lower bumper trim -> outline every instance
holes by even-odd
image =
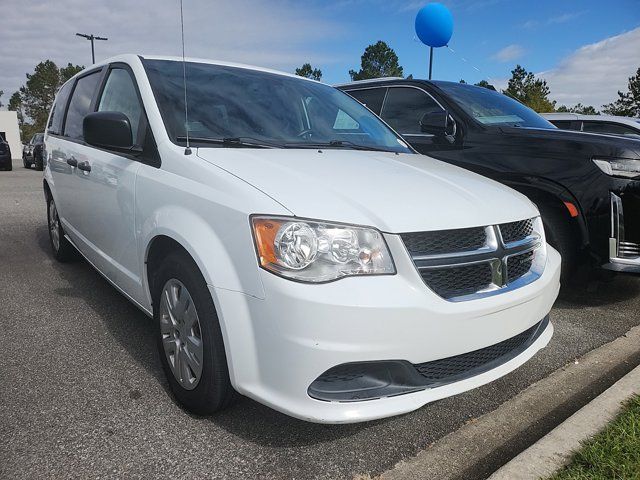
[[[472,352],[420,364],[413,364],[404,360],[390,360],[347,363],[333,367],[318,377],[308,388],[308,395],[314,399],[332,402],[346,402],[370,400],[399,395],[442,386],[467,379],[494,369],[518,356],[525,351],[539,338],[549,325],[549,315],[528,330],[501,342]]]

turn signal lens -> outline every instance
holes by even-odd
[[[282,217],[252,217],[252,223],[259,260],[262,267],[281,276],[300,281],[315,283],[325,282],[348,276],[363,275],[395,274],[396,270],[382,233],[377,230],[370,228]]]

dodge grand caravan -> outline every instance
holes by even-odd
[[[408,412],[429,402],[480,386],[516,369],[550,341],[553,329],[548,315],[559,289],[560,255],[547,245],[538,210],[525,196],[475,174],[420,155],[361,104],[339,90],[314,81],[267,70],[226,63],[128,55],[117,57],[79,73],[60,89],[47,126],[44,186],[53,256],[64,262],[77,250],[124,295],[156,321],[158,350],[171,390],[188,411],[207,415],[229,404],[236,391],[290,415],[310,421],[332,423],[358,422]]]
[[[574,267],[581,263],[590,263],[615,271],[640,272],[640,140],[559,130],[535,112],[507,96],[486,88],[451,82],[402,79],[379,79],[340,85],[342,89],[364,103],[399,133],[419,152],[489,177],[515,189],[528,196],[539,207],[547,231],[549,243],[560,251],[563,261],[563,280],[568,280]]]

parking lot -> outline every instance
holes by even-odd
[[[640,322],[640,278],[628,276],[606,277],[582,282],[561,298],[551,314],[557,332],[549,346],[516,372],[477,390],[431,404],[411,414],[369,423],[343,426],[315,425],[292,419],[245,398],[217,416],[202,418],[187,414],[171,399],[155,349],[153,322],[133,306],[84,261],[64,265],[56,263],[50,254],[41,172],[23,169],[20,162],[14,162],[14,172],[0,172],[0,266],[2,321],[0,345],[0,478],[29,478],[150,477],[163,475],[175,478],[351,478],[357,474],[377,475],[470,420],[499,406],[521,390],[592,349],[613,340]]]

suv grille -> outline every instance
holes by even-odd
[[[499,225],[503,240],[506,244],[518,241],[521,241],[530,236],[533,232],[533,223],[531,219],[527,220],[519,221]]]
[[[513,282],[526,276],[526,284],[540,277],[543,262],[536,262],[537,255],[544,255],[546,251],[542,247],[541,234],[535,231],[542,228],[540,219],[528,219],[520,221],[491,226],[429,232],[417,232],[401,234],[402,239],[414,262],[425,284],[442,298],[452,301],[460,301],[495,294],[512,287]],[[522,280],[517,286],[522,286]]]
[[[487,236],[484,228],[479,227],[477,228],[471,228],[455,230],[448,230],[429,232],[407,233],[401,235],[407,249],[412,256],[425,255],[434,255],[446,253],[454,253],[464,251],[471,251],[479,249],[486,244]]]

